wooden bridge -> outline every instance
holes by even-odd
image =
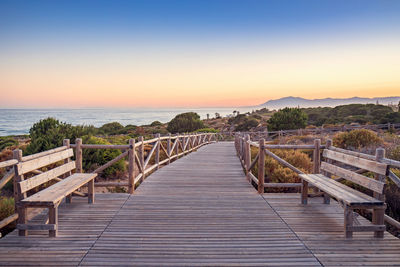
[[[62,203],[59,210],[59,228],[58,237],[48,238],[48,232],[37,231],[26,237],[20,237],[16,230],[0,240],[0,266],[110,266],[145,265],[160,266],[298,266],[400,266],[400,240],[386,232],[383,239],[376,238],[369,232],[355,233],[353,239],[346,239],[343,234],[343,208],[334,201],[329,205],[322,204],[321,198],[313,198],[308,201],[313,205],[300,205],[300,194],[259,194],[247,180],[235,150],[234,142],[220,142],[207,145],[151,174],[133,194],[97,194],[95,204],[88,204],[86,199],[74,198],[71,204]],[[368,223],[361,217],[360,224]]]

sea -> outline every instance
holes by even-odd
[[[248,107],[232,108],[224,107],[222,108],[166,108],[162,109],[146,108],[127,109],[107,108],[91,108],[69,109],[0,109],[0,136],[19,135],[28,134],[32,125],[42,119],[49,117],[55,118],[61,121],[74,125],[91,125],[98,127],[110,122],[118,122],[125,126],[129,124],[138,125],[147,125],[154,121],[159,121],[163,123],[168,122],[178,114],[185,112],[195,112],[199,114],[202,119],[206,119],[208,113],[211,119],[218,113],[222,116],[230,116],[235,110],[244,113],[257,109],[254,107]]]

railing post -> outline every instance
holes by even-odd
[[[324,200],[324,204],[330,204],[330,196],[328,194],[324,193],[323,196]],[[333,140],[330,139],[326,140],[326,144],[325,149],[329,149],[332,145],[332,141]],[[324,175],[330,178],[331,178],[332,175],[329,173],[325,172]],[[330,159],[326,159],[327,163],[332,163],[332,160]]]
[[[83,172],[82,163],[82,139],[80,138],[76,138],[75,142],[76,144],[75,152],[76,162],[76,171],[77,173],[81,173]]]
[[[156,167],[157,171],[159,168],[160,152],[160,141],[161,143],[160,137],[160,133],[157,133],[156,136],[156,138],[158,138],[156,145],[157,146],[155,152],[155,164],[157,165],[157,169]]]
[[[167,144],[167,150],[168,156],[167,154],[168,158],[168,164],[170,164],[171,160],[171,155],[170,157],[171,153],[171,134],[168,135]]]
[[[128,192],[129,194],[133,194],[135,189],[135,185],[134,182],[135,174],[134,176],[135,170],[134,166],[135,164],[135,141],[132,137],[132,139],[129,139],[129,145],[130,147],[128,153]]]
[[[372,219],[372,223],[376,225],[384,225],[384,221],[385,209],[380,208],[382,209],[373,209]],[[376,151],[375,157],[377,162],[381,162],[384,157],[385,157],[385,149],[381,148],[377,148]],[[381,194],[374,192],[374,197],[382,201],[385,201],[385,196],[383,191],[382,194]],[[374,178],[382,182],[385,182],[386,177],[387,176],[383,175],[376,174]],[[375,231],[374,233],[374,237],[381,238],[383,238],[384,234],[384,231]]]
[[[23,176],[21,175],[17,175],[16,166],[15,164],[14,166],[14,172],[15,174],[13,180],[13,191],[15,207],[15,211],[17,211],[17,205],[20,199],[21,200],[22,198],[26,198],[26,193],[22,194],[22,195],[19,193],[18,186],[17,186],[19,181],[23,180]],[[22,150],[18,149],[14,149],[16,150],[13,150],[13,159],[17,160],[18,162],[22,161]]]
[[[176,158],[178,159],[179,158],[178,153],[179,155],[179,132],[176,137],[176,143],[175,148]]]
[[[250,137],[248,133],[245,138],[245,164],[246,176],[248,181],[251,181],[249,173],[251,171],[249,167],[250,167],[251,161],[251,148],[249,143],[247,142],[250,141]]]
[[[313,173],[316,174],[320,173],[320,152],[321,140],[319,139],[315,139],[314,142],[313,160]]]
[[[265,170],[265,141],[264,139],[260,139],[259,142],[259,150],[258,169],[258,193],[264,193],[264,188]]]
[[[319,139],[314,139],[314,143],[313,158],[313,173],[315,174],[319,174],[320,172],[320,150],[321,140]],[[318,188],[314,187],[313,190],[314,193],[316,193],[320,191]]]
[[[145,163],[144,156],[144,137],[142,136],[140,136],[138,140],[141,142],[138,153],[139,155],[140,163],[142,167],[142,174],[141,181],[143,182],[145,178],[145,172],[144,161]]]
[[[64,139],[63,142],[63,146],[66,146],[68,150],[70,147],[70,139]],[[68,194],[70,195],[66,196],[66,203],[71,203],[72,198],[72,194]],[[64,179],[65,178],[71,175],[71,171],[67,172],[69,173],[63,175]],[[64,160],[64,164],[68,163],[69,161],[70,163],[70,158],[68,158]]]

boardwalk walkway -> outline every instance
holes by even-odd
[[[46,234],[18,237],[15,231],[0,240],[0,265],[31,266],[45,265],[56,266],[66,265],[79,266],[142,265],[161,266],[237,265],[274,266],[347,266],[366,265],[371,266],[400,265],[400,240],[385,232],[385,239],[378,240],[371,237],[371,233],[357,233],[352,241],[342,237],[343,217],[341,208],[334,202],[329,206],[321,204],[305,206],[299,205],[299,194],[269,194],[259,195],[245,179],[240,163],[235,154],[233,143],[223,142],[206,146],[162,168],[147,178],[134,195],[122,194],[98,194],[94,205],[85,204],[86,199],[74,198],[72,204],[62,204],[60,211],[60,230],[58,238],[48,238]],[[310,202],[322,202],[319,198]]]

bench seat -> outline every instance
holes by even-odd
[[[303,179],[322,190],[329,195],[333,197],[351,207],[363,206],[364,207],[368,206],[369,207],[384,206],[385,204],[384,202],[358,191],[343,184],[325,176],[321,174],[300,174],[299,176]]]
[[[21,200],[20,203],[21,205],[36,206],[49,206],[56,205],[73,192],[87,183],[94,179],[98,175],[95,173],[75,173],[59,182],[31,196]]]

